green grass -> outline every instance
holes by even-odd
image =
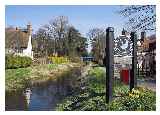
[[[149,111],[156,110],[156,93],[147,89],[139,88],[135,89],[135,92],[133,89],[133,92],[129,93],[129,87],[123,84],[118,81],[116,81],[114,85],[113,96],[121,95],[119,96],[121,97],[116,98],[109,104],[106,103],[105,96],[105,88],[106,82],[105,77],[106,79],[105,69],[100,67],[96,67],[92,69],[91,69],[86,77],[85,81],[85,89],[83,90],[79,90],[79,92],[76,88],[75,91],[74,95],[65,98],[62,102],[58,104],[56,110],[59,110],[64,111],[64,110],[68,111],[72,110],[73,111],[81,111],[79,110],[88,111],[109,111],[107,110],[114,111],[140,111]],[[58,67],[60,72],[64,70],[63,68],[59,68],[60,67],[59,65],[49,64],[51,65],[46,65],[31,67],[26,68],[10,69],[6,69],[6,78],[5,76],[6,84],[6,91],[16,91],[16,90],[25,88],[26,84],[29,81],[33,79],[31,76],[37,76],[39,80],[40,79],[45,76],[51,75],[58,69]]]
[[[88,85],[87,83],[89,89],[95,91],[97,94],[98,92],[101,93],[99,92],[104,93],[105,91],[105,87],[106,81],[105,77],[106,75],[104,69],[100,67],[96,67],[96,68],[90,70],[88,74],[88,82],[87,80]]]
[[[124,94],[124,96],[128,94],[129,89],[129,85],[126,85],[120,82],[120,80],[116,80],[115,82],[114,80],[114,85],[113,90],[114,88],[113,92],[113,96],[123,96]]]
[[[6,69],[5,72],[6,75],[5,80],[5,84],[6,82],[5,87],[6,91],[13,91],[20,90],[26,87],[26,85],[30,85],[28,84],[30,80],[36,79],[34,78],[35,76],[36,78],[37,79],[42,79],[42,77],[47,77],[48,74],[49,76],[49,72],[54,70],[59,66],[56,64],[47,64],[49,65],[45,64],[47,65],[31,66],[33,67],[24,68],[10,69]]]
[[[105,98],[105,73],[104,69],[100,68],[101,67],[97,67],[95,68],[90,70],[88,76],[87,75],[86,86],[85,84],[86,89],[81,91],[80,91],[74,95],[67,97],[59,104],[57,106],[56,110],[61,111],[127,111],[152,111],[156,109],[156,96],[155,92],[148,90],[149,89],[138,88],[134,91],[131,93],[129,93],[129,88],[128,86],[121,83],[119,82],[121,81],[116,81],[114,84],[113,95],[115,98],[114,97],[113,101],[109,103],[111,104],[107,104]],[[138,94],[134,93],[136,92],[140,92]],[[115,97],[115,96],[121,96],[119,97]]]
[[[47,65],[49,70],[55,69],[58,65],[59,64],[49,64]]]
[[[31,68],[29,67],[27,68],[23,68],[13,69],[9,69],[5,70],[5,75],[6,73],[5,77],[6,75],[5,79],[6,83],[5,81],[6,84],[5,87],[6,91],[14,91],[19,89],[23,89],[24,88],[26,83],[29,79],[30,74],[31,72]]]
[[[61,76],[67,73],[69,73],[70,69],[75,67],[78,64],[75,64],[75,65],[71,63],[69,64],[47,64],[43,65],[33,66],[26,68],[9,69],[6,69],[5,72],[5,87],[6,91],[12,91],[23,90],[28,84],[29,86],[31,82],[33,83],[37,83],[44,82],[50,80],[54,80],[59,76]],[[74,66],[72,67],[69,65],[73,65]]]
[[[88,111],[93,110],[91,111],[97,110],[101,111],[103,110],[107,110],[107,104],[105,102],[105,72],[103,68],[99,67],[94,67],[96,68],[91,69],[88,73],[85,85],[86,89],[82,91],[81,91],[75,95],[68,97],[65,98],[62,103],[58,104],[56,110],[61,111],[70,111],[68,110],[77,111]]]

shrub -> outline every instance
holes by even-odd
[[[121,97],[116,99],[112,102],[110,106],[110,110],[120,110],[135,111],[151,111],[156,110],[156,96],[155,92],[153,92],[147,89],[139,88],[138,89],[134,90],[136,89],[131,90],[133,91],[127,94],[129,95],[125,97]]]
[[[68,58],[66,57],[62,57],[52,56],[54,57],[49,57],[49,60],[54,64],[60,64],[69,62]]]
[[[82,96],[83,93],[81,93],[78,95],[73,96],[66,98],[64,102],[60,104],[58,104],[56,110],[65,111],[78,111],[76,110],[81,111],[79,110],[88,111],[151,111],[156,110],[156,97],[155,93],[149,90],[146,89],[142,90],[134,90],[126,96],[118,97],[113,100],[110,104],[107,104],[105,98],[105,94],[100,96],[96,95],[92,95],[90,91],[84,92],[88,95]]]
[[[30,66],[32,63],[32,59],[30,57],[24,56],[25,57],[20,56],[10,55],[6,55],[5,58],[6,62],[5,60],[5,68],[8,69],[9,69],[24,68]]]

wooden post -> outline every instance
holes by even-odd
[[[135,32],[131,32],[130,36],[131,34],[131,39],[133,44],[132,59],[132,68],[130,74],[130,90],[131,92],[133,88],[136,87],[137,83],[137,36]]]
[[[106,30],[106,102],[109,103],[112,99],[112,83],[114,75],[114,49],[113,51],[114,43],[114,28],[110,27],[109,26]]]

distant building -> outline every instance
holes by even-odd
[[[138,52],[139,50],[139,55],[143,57],[142,60],[142,67],[143,71],[147,72],[146,73],[146,76],[154,77],[155,79],[156,73],[156,35],[153,35],[146,37],[146,33],[144,32],[142,32],[141,35],[141,46],[140,44]]]
[[[143,38],[143,32],[141,33],[142,35],[141,34],[141,39],[142,51],[145,52],[149,52],[157,50],[156,49],[156,35],[152,35],[148,37],[144,36]]]
[[[5,30],[5,51],[6,49],[5,53],[7,54],[11,54],[24,56],[28,56],[32,58],[33,58],[32,45],[31,40],[32,42],[32,27],[30,23],[29,25],[28,23],[27,28],[23,28],[23,29],[17,27],[15,28],[11,27],[7,27]]]

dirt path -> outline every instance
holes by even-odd
[[[88,72],[91,68],[91,64],[90,64],[86,66],[81,70],[82,75],[81,73],[81,77],[85,77],[88,73]]]

